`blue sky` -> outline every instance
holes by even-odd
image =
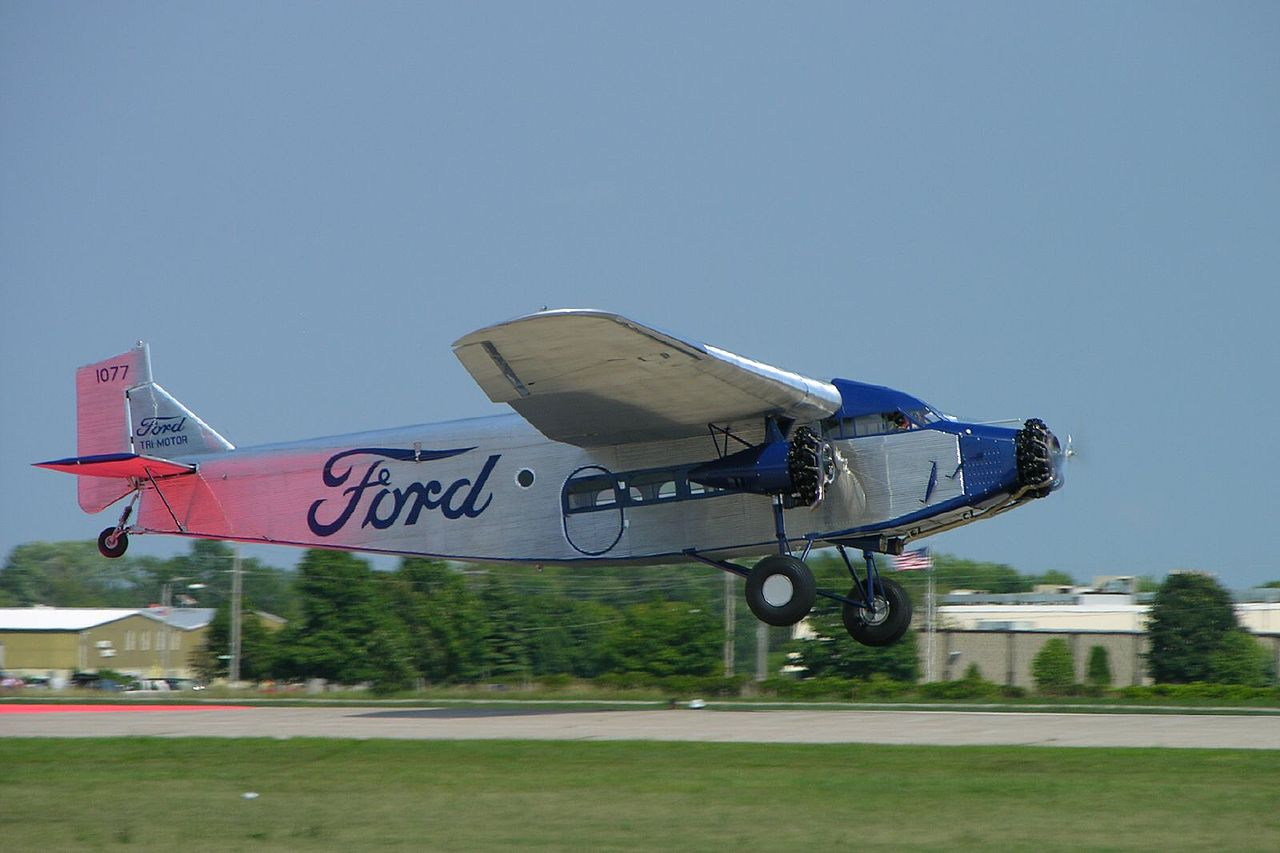
[[[82,515],[71,478],[28,466],[75,452],[73,368],[149,340],[157,379],[239,446],[497,412],[450,354],[448,343],[474,328],[545,306],[600,307],[820,379],[840,376],[901,387],[967,419],[1041,416],[1081,452],[1064,491],[1010,515],[933,538],[934,548],[1032,571],[1161,574],[1175,567],[1208,568],[1233,587],[1280,577],[1275,439],[1280,198],[1280,7],[1270,3],[650,4],[5,3],[0,6],[0,552],[27,540],[89,538],[115,517]],[[149,554],[186,550],[183,541],[157,538],[133,544]],[[289,564],[298,552],[280,549],[266,559]]]

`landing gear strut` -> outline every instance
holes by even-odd
[[[789,553],[788,542],[783,525],[781,499],[775,499],[775,523],[777,530],[779,553],[762,559],[750,570],[727,560],[710,558],[691,549],[684,552],[689,557],[746,579],[746,600],[753,614],[768,625],[791,626],[809,615],[817,595],[841,603],[843,624],[850,636],[863,645],[878,647],[891,645],[900,639],[910,625],[912,610],[910,598],[899,584],[892,580],[880,577],[872,551],[864,549],[865,581],[860,578],[843,545],[836,545],[854,583],[846,596],[831,590],[817,588],[813,575],[804,560]],[[901,546],[900,540],[894,540],[890,545]]]
[[[116,526],[106,528],[99,534],[97,542],[100,553],[105,557],[112,559],[118,558],[124,554],[128,547],[128,532],[127,524],[141,492],[135,492],[133,498],[125,508]]]
[[[864,550],[863,555],[866,566],[866,583],[860,582],[843,546],[837,546],[853,580],[853,586],[843,602],[842,617],[846,630],[854,640],[864,645],[876,647],[891,645],[901,638],[909,626],[912,614],[910,599],[900,585],[893,580],[881,578],[876,567],[873,552]]]

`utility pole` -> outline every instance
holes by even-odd
[[[757,639],[756,672],[755,680],[763,682],[767,677],[768,626],[765,622],[759,622],[757,626]]]
[[[232,587],[229,676],[228,681],[233,685],[239,682],[240,678],[241,652],[241,597],[242,585],[241,562],[241,549],[237,543],[235,549],[232,572]]]
[[[926,613],[927,631],[926,654],[926,669],[925,680],[927,684],[935,681],[936,623],[936,605],[934,571],[931,562],[927,574]]]
[[[173,578],[163,584],[161,600],[161,604],[164,622],[158,633],[163,635],[168,625],[168,619],[171,611],[172,589]],[[162,676],[168,675],[168,637],[164,636],[165,643],[160,652],[160,667]]]
[[[735,576],[729,572],[724,572],[724,628],[725,636],[723,653],[724,669],[725,678],[732,678],[735,674],[735,632],[736,616],[735,609],[736,601]]]

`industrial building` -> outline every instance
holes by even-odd
[[[921,632],[920,655],[922,676],[936,680],[957,680],[975,663],[985,680],[1027,688],[1033,688],[1032,660],[1049,639],[1063,638],[1073,652],[1077,681],[1084,682],[1088,656],[1093,645],[1106,647],[1114,686],[1149,684],[1144,657],[1148,649],[1146,626],[1152,595],[1125,591],[1125,578],[1096,579],[1090,588],[1043,590],[1034,593],[996,594],[968,591],[938,596],[932,643],[925,641],[929,630],[924,607],[918,607],[913,627]],[[1234,594],[1234,606],[1239,624],[1274,654],[1280,671],[1280,589],[1257,589]]]
[[[205,643],[207,630],[215,612],[212,608],[60,608],[39,606],[24,608],[0,608],[0,671],[15,675],[47,677],[58,683],[75,673],[109,669],[139,677],[192,677],[191,654]]]

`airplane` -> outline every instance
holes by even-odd
[[[35,464],[78,476],[78,505],[94,514],[128,497],[117,524],[102,530],[97,545],[106,558],[124,555],[131,535],[157,534],[491,563],[566,565],[702,563],[744,578],[747,604],[758,619],[770,625],[793,625],[810,613],[818,595],[840,603],[847,633],[859,643],[881,647],[897,641],[911,623],[911,601],[900,585],[878,571],[875,554],[901,554],[908,542],[1006,512],[1062,487],[1069,450],[1038,418],[1016,427],[959,420],[900,390],[843,379],[816,380],[594,309],[546,309],[472,332],[452,343],[453,352],[491,400],[515,410],[506,414],[238,449],[153,380],[147,344],[76,370],[77,456]],[[819,589],[805,561],[813,548],[835,546],[851,576],[850,590]],[[848,549],[862,550],[861,577]],[[739,561],[763,556],[749,568]]]

